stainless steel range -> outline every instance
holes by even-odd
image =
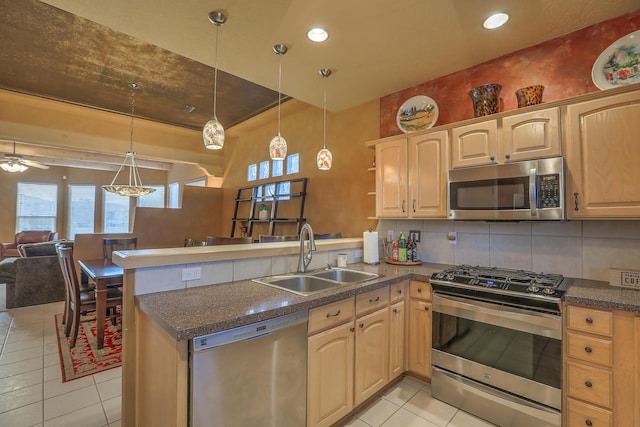
[[[558,274],[548,274],[519,270],[463,265],[432,274],[433,301],[432,396],[501,426],[561,426],[562,334],[561,299],[570,284],[569,280]]]

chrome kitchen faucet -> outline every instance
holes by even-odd
[[[302,227],[300,234],[300,243],[299,264],[298,271],[301,273],[305,273],[312,259],[312,252],[316,250],[316,248],[313,231],[309,223],[305,223]],[[307,232],[309,239],[308,248],[308,252],[309,253],[305,254],[304,244],[304,240],[305,230]]]

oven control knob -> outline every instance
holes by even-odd
[[[446,280],[451,281],[453,281],[455,277],[453,274],[450,274],[446,276]]]
[[[470,279],[469,284],[472,285],[477,285],[479,284],[479,280],[474,278],[475,279]]]
[[[536,293],[541,289],[535,284],[531,284],[531,285],[527,287],[527,291],[532,293]]]
[[[542,291],[544,294],[549,296],[554,294],[555,292],[554,288],[550,287],[544,287]]]

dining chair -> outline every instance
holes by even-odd
[[[236,238],[226,237],[221,237],[207,236],[207,246],[220,245],[244,244],[252,243],[252,237],[240,237]]]
[[[260,243],[271,242],[294,241],[298,241],[301,237],[298,235],[259,235],[259,241]]]
[[[333,233],[326,233],[314,234],[314,239],[318,240],[318,239],[322,240],[323,239],[333,239],[342,238],[342,233],[340,232],[337,232]]]
[[[104,259],[111,259],[113,251],[129,250],[136,249],[137,245],[137,237],[130,237],[128,238],[103,238],[103,255]]]
[[[82,291],[76,273],[73,257],[73,248],[61,245],[56,245],[56,249],[66,287],[66,313],[64,314],[65,328],[65,336],[69,337],[71,334],[71,340],[70,347],[75,347],[77,339],[80,321],[80,315],[96,310],[96,298],[95,291]],[[122,293],[119,289],[109,287],[107,290],[107,310],[112,309],[114,325],[117,322],[116,307],[122,305]]]

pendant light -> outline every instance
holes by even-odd
[[[278,133],[271,141],[269,147],[269,152],[271,160],[283,160],[286,158],[287,150],[287,145],[286,140],[282,137],[280,132],[281,112],[281,85],[282,67],[281,58],[288,50],[287,46],[283,44],[277,44],[273,46],[273,51],[280,57],[278,81]]]
[[[317,157],[317,165],[318,169],[323,170],[327,170],[331,169],[332,163],[332,153],[327,149],[326,144],[326,84],[324,89],[323,108],[323,148],[318,152]],[[319,75],[324,79],[328,78],[332,74],[331,70],[327,68],[319,69]]]
[[[203,126],[203,139],[205,148],[214,150],[223,148],[225,137],[224,129],[221,123],[218,121],[216,113],[217,99],[217,83],[218,67],[217,63],[218,53],[218,29],[226,22],[227,18],[222,11],[213,11],[208,14],[209,21],[216,26],[216,39],[215,48],[214,71],[213,117]]]
[[[131,110],[130,133],[130,151],[125,153],[125,158],[112,181],[110,185],[103,185],[102,188],[111,193],[122,196],[134,197],[143,196],[154,192],[156,190],[151,187],[144,187],[138,171],[135,159],[136,154],[133,150],[134,116],[135,106],[135,92],[140,86],[136,83],[132,83],[128,86],[132,89],[131,96]],[[129,171],[129,177],[128,184],[116,184],[117,179],[121,171],[127,167]]]

